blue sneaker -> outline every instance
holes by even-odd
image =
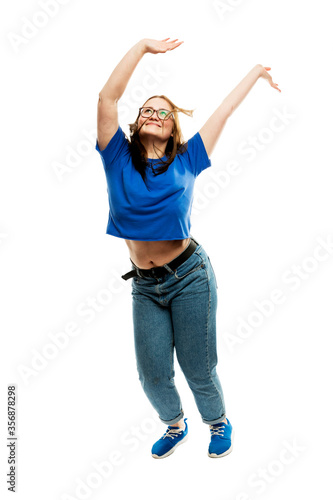
[[[153,457],[159,459],[165,458],[173,453],[178,446],[188,440],[188,427],[186,422],[187,418],[184,419],[185,425],[185,430],[182,430],[177,427],[168,426],[166,433],[153,445],[151,452]]]
[[[208,452],[208,456],[212,458],[219,458],[224,456],[228,454],[232,451],[233,445],[233,434],[234,434],[232,426],[229,420],[227,419],[227,424],[223,422],[214,425],[210,425],[211,439]]]

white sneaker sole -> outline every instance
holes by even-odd
[[[157,454],[152,454],[152,457],[157,459],[161,459],[165,458],[169,456],[174,452],[177,447],[187,441],[188,437],[188,434],[180,441],[171,449],[168,452],[161,456],[155,455]]]
[[[231,445],[229,449],[228,449],[223,453],[219,455],[218,455],[214,453],[209,453],[208,451],[208,456],[212,458],[220,458],[227,455],[231,452],[233,448],[234,434],[234,429],[232,429],[231,438]]]

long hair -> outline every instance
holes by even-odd
[[[167,101],[171,107],[174,118],[173,123],[172,135],[169,139],[166,146],[165,153],[167,160],[165,161],[158,155],[160,161],[156,162],[155,166],[160,165],[159,169],[154,168],[153,171],[154,175],[159,175],[165,172],[178,154],[182,154],[186,149],[180,125],[178,114],[180,112],[192,117],[194,110],[187,110],[177,106],[168,98],[164,95],[156,95],[149,98],[144,104],[146,104],[150,99],[157,98],[161,98]],[[140,140],[138,123],[140,115],[140,111],[135,121],[136,122],[129,124],[130,130],[129,148],[133,163],[136,169],[141,175],[144,182],[146,178],[146,168],[148,165],[146,149]],[[154,149],[157,155],[156,149],[154,144]]]

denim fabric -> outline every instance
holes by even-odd
[[[164,265],[168,272],[165,276],[157,278],[139,276],[132,278],[132,309],[134,329],[134,339],[136,360],[139,378],[144,391],[150,402],[157,412],[161,421],[170,426],[182,419],[184,414],[180,397],[174,382],[174,350],[181,369],[194,396],[197,407],[204,423],[212,425],[223,421],[226,415],[223,393],[220,381],[216,371],[217,361],[216,336],[217,282],[210,260],[202,245],[198,244],[191,256],[174,271]],[[132,262],[132,269],[138,269]]]

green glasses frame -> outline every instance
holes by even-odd
[[[157,110],[151,107],[143,107],[139,108],[140,115],[145,118],[149,118],[153,116],[156,111],[157,117],[161,120],[167,120],[171,117],[174,118],[172,111],[164,109],[159,109]],[[152,110],[153,112],[149,114],[147,110]],[[163,116],[163,113],[166,113],[166,116]]]

